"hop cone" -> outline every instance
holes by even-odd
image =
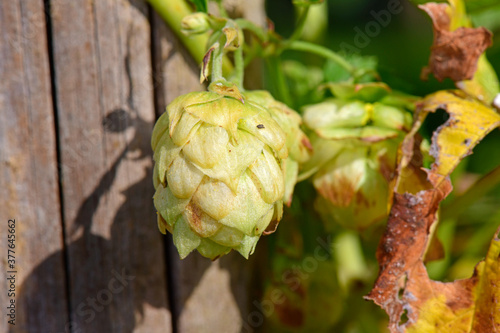
[[[300,128],[302,123],[302,119],[298,113],[290,108],[285,104],[275,100],[269,92],[262,90],[258,91],[245,92],[245,98],[248,100],[264,106],[268,109],[272,118],[279,123],[286,135],[286,145],[289,154],[287,159],[284,160],[285,178],[285,190],[284,199],[286,204],[290,206],[295,185],[297,181],[299,166],[308,161],[312,152],[312,147],[308,138]]]
[[[215,259],[234,249],[247,258],[252,253],[259,238],[266,229],[272,232],[281,218],[284,189],[283,159],[287,157],[284,133],[265,108],[250,101],[243,102],[237,88],[211,84],[213,91],[188,93],[174,100],[156,123],[152,137],[155,165],[153,174],[155,190],[154,203],[158,213],[158,224],[161,232],[170,231],[181,258],[185,257],[195,249],[208,258]]]
[[[313,157],[303,168],[301,178],[314,174],[313,184],[320,195],[316,203],[316,207],[328,222],[332,220],[345,227],[355,229],[364,229],[385,218],[388,214],[389,184],[395,170],[398,145],[411,125],[411,114],[402,108],[404,99],[395,98],[388,94],[388,88],[381,84],[368,84],[356,87],[342,86],[335,86],[334,92],[342,98],[333,98],[318,104],[306,107],[304,113],[304,122],[313,132],[311,139],[314,149]]]

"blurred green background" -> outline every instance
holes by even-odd
[[[379,34],[371,38],[367,46],[360,49],[360,55],[376,56],[378,60],[378,70],[384,82],[408,93],[421,96],[442,89],[453,87],[453,83],[448,79],[443,82],[439,82],[430,75],[428,81],[420,81],[420,72],[423,66],[427,65],[432,41],[432,25],[429,17],[412,2],[402,0],[398,1],[364,0],[327,0],[325,6],[319,10],[320,14],[314,13],[309,15],[316,15],[309,26],[304,30],[313,30],[318,29],[317,25],[321,24],[323,15],[327,16],[325,30],[315,35],[312,41],[322,44],[335,51],[341,51],[340,43],[345,43],[355,46],[356,28],[364,32],[370,22],[375,20],[372,11],[376,13],[387,9],[390,2],[399,3],[403,10],[399,13],[391,16],[389,23],[386,27],[382,27]],[[470,0],[466,2],[468,12],[474,24],[484,26],[494,33],[493,46],[487,50],[487,56],[497,72],[500,72],[500,0]],[[274,22],[276,31],[281,35],[288,36],[292,33],[295,17],[294,8],[291,0],[267,0],[266,9],[269,18]],[[305,59],[289,51],[284,57],[318,64],[319,59],[311,58]],[[327,6],[327,11],[323,10]]]

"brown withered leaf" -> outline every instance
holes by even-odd
[[[366,298],[372,300],[389,314],[389,327],[391,332],[500,332],[500,241],[498,233],[492,241],[485,261],[478,264],[471,278],[447,283],[432,281],[429,277],[423,262],[430,238],[431,228],[437,221],[437,213],[440,203],[450,192],[452,188],[449,176],[460,161],[471,152],[475,145],[489,132],[500,125],[500,117],[495,111],[484,104],[458,91],[441,91],[427,97],[418,105],[413,128],[402,143],[393,199],[393,204],[385,233],[380,243],[377,253],[380,270],[375,286]],[[437,109],[443,109],[450,114],[449,120],[438,129],[432,138],[431,153],[435,160],[430,170],[423,170],[419,138],[417,132],[429,112],[433,112]]]
[[[500,249],[499,228],[490,246],[485,260],[477,265],[471,278],[445,283],[430,280],[424,266],[421,262],[417,262],[407,277],[403,292],[398,292],[397,304],[393,299],[389,304],[396,304],[390,308],[398,316],[391,316],[390,328],[392,332],[421,333],[419,332],[435,333],[464,332],[487,333],[500,332]],[[400,316],[406,312],[407,322],[401,322]]]
[[[436,233],[437,225],[437,223],[433,225],[433,228],[431,228],[431,232],[429,236],[430,238],[424,257],[424,263],[426,263],[439,260],[445,258],[445,250],[443,245],[438,237]]]
[[[400,332],[399,323],[406,309],[409,321],[414,322],[420,314],[408,306],[416,296],[412,286],[424,282],[423,287],[428,287],[429,279],[423,263],[423,258],[427,245],[430,229],[435,220],[439,203],[451,190],[451,184],[448,180],[441,183],[437,189],[424,190],[415,194],[407,193],[395,193],[393,205],[384,236],[381,241],[377,254],[380,270],[377,280],[373,289],[367,297],[383,308],[389,314],[390,320],[389,329],[393,332]]]
[[[207,50],[207,51],[203,58],[202,63],[202,69],[200,75],[200,83],[203,83],[206,79],[208,82],[208,77],[210,74],[210,65],[213,60],[212,59],[212,54],[216,47],[218,47],[218,44],[215,44]]]
[[[455,82],[472,79],[477,68],[478,59],[481,55],[492,43],[492,34],[486,29],[482,27],[476,28],[460,27],[452,32],[450,26],[449,5],[442,3],[427,3],[418,7],[422,9],[430,16],[433,22],[434,40],[431,50],[431,54],[429,62],[429,67],[424,68],[422,72],[422,77],[426,78],[431,71],[440,82],[446,78],[451,78]]]

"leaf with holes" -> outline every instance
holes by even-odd
[[[427,113],[434,112],[438,109],[444,109],[449,113],[450,117],[446,122],[434,132],[430,153],[435,159],[435,163],[432,165],[431,172],[437,176],[436,179],[439,182],[449,175],[463,158],[472,153],[472,148],[491,131],[500,125],[500,116],[496,111],[477,100],[459,91],[440,91],[426,97],[420,105],[421,112]]]
[[[450,193],[452,188],[449,176],[461,160],[470,153],[476,144],[489,132],[500,125],[500,116],[491,108],[459,91],[441,91],[427,97],[418,105],[413,128],[402,143],[392,207],[386,230],[377,252],[380,269],[379,275],[373,289],[367,297],[383,308],[390,316],[390,332],[494,332],[500,329],[500,314],[498,302],[500,279],[500,241],[497,234],[491,245],[486,260],[477,266],[473,276],[469,279],[446,283],[432,281],[428,276],[423,260],[429,245],[432,226],[437,220],[437,213],[440,203]],[[433,135],[430,152],[435,159],[430,170],[423,170],[422,165],[422,156],[419,149],[421,140],[416,133],[428,113],[444,108],[451,116]]]
[[[375,288],[368,297],[386,309],[390,315],[390,326],[391,332],[405,332],[409,333],[418,332],[496,332],[500,331],[500,270],[500,249],[499,228],[490,246],[486,259],[477,265],[471,278],[448,283],[444,283],[430,280],[423,264],[420,260],[413,262],[413,266],[406,261],[400,269],[406,273],[398,276],[392,275],[395,271],[386,271],[385,289]],[[413,207],[422,207],[423,201],[414,206],[413,197],[408,197],[399,201],[403,206],[408,204]],[[388,234],[396,233],[399,229],[394,225],[389,228]],[[385,251],[398,250],[398,244],[392,248],[385,246]],[[379,276],[378,286],[384,286]],[[421,243],[417,242],[418,250],[422,250]],[[400,257],[403,252],[395,252]],[[424,232],[423,228],[418,228],[420,232]],[[382,247],[378,254],[382,254]],[[386,288],[390,285],[394,289]]]

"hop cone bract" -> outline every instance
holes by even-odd
[[[291,204],[294,188],[297,181],[299,166],[308,161],[312,152],[312,147],[308,137],[301,129],[302,119],[298,113],[290,108],[285,104],[275,100],[269,92],[263,90],[248,91],[244,95],[246,99],[261,105],[267,108],[272,118],[277,121],[285,133],[286,137],[286,146],[288,150],[288,158],[283,161],[285,165],[285,191],[284,198],[285,202],[288,206]]]

